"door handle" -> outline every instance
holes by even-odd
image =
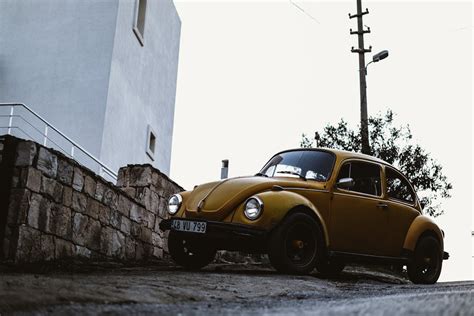
[[[378,203],[377,206],[377,208],[383,209],[387,209],[388,207],[388,205],[384,203]]]

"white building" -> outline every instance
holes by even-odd
[[[115,171],[120,167],[132,163],[150,163],[168,175],[170,165],[181,22],[172,0],[104,0],[96,1],[74,0],[1,0],[0,8],[0,102],[20,102],[26,104],[65,134]],[[21,132],[31,128],[26,124],[17,121],[16,126],[23,124],[23,128],[13,133],[20,137],[27,138]],[[9,109],[0,109],[2,115]],[[5,129],[0,129],[0,134],[5,134]],[[48,145],[54,147],[52,138]],[[0,126],[6,126],[4,120]]]

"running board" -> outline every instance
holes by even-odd
[[[358,254],[346,252],[329,251],[329,257],[338,260],[348,262],[366,263],[383,264],[406,264],[410,262],[410,257],[396,257],[380,256],[364,254]]]

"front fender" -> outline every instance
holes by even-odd
[[[269,191],[257,194],[256,194],[262,201],[264,205],[263,214],[256,220],[252,221],[246,218],[243,211],[245,202],[237,208],[233,217],[232,222],[241,224],[254,226],[269,231],[279,224],[290,211],[298,207],[302,207],[312,212],[319,222],[324,234],[326,245],[328,244],[328,235],[326,226],[320,213],[316,207],[308,199],[301,195],[290,191]]]
[[[417,243],[421,235],[426,232],[430,232],[435,234],[440,242],[441,246],[441,249],[444,249],[443,235],[440,229],[434,221],[430,218],[422,215],[415,218],[410,227],[405,238],[404,244],[403,248],[412,251],[414,251]]]

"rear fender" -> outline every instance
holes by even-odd
[[[441,249],[444,250],[443,235],[440,229],[434,221],[430,218],[422,215],[415,218],[411,225],[405,238],[404,244],[403,248],[407,250],[414,251],[417,243],[420,237],[425,233],[434,235],[439,241],[441,245]]]

